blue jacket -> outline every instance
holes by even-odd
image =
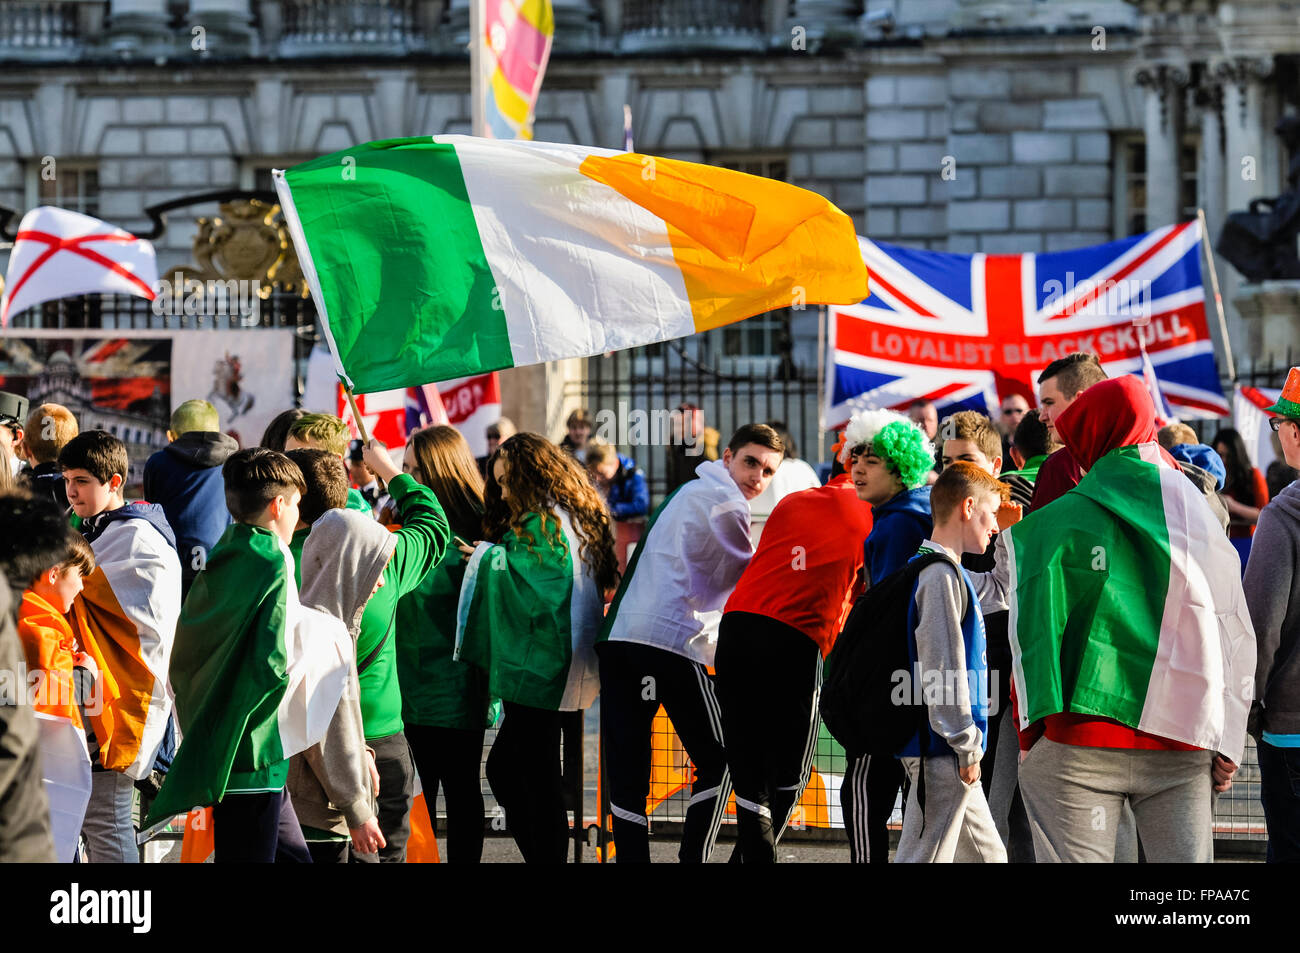
[[[877,583],[906,564],[917,552],[919,547],[932,533],[929,485],[900,493],[882,505],[873,508],[872,514],[873,522],[872,529],[865,543],[865,562],[872,584]]]
[[[1201,444],[1179,444],[1170,449],[1170,454],[1175,460],[1196,466],[1210,474],[1216,480],[1216,490],[1221,492],[1225,484],[1226,476],[1226,468],[1222,459],[1217,452],[1207,445]]]
[[[955,705],[952,700],[948,700],[953,689],[946,680],[964,676],[970,702],[969,717],[979,731],[981,749],[987,751],[989,692],[986,633],[977,593],[965,568],[958,567],[967,596],[960,634],[965,664],[965,673],[942,671],[932,674],[939,677],[936,684],[926,684],[926,675],[920,668],[916,632],[919,619],[919,610],[916,596],[920,581],[919,577],[913,587],[908,616],[909,658],[912,669],[910,685],[915,693],[913,700],[924,701],[929,709],[929,697],[940,698],[939,704]],[[933,723],[929,721],[924,730],[929,734],[923,750],[921,744],[921,731],[917,732],[896,756],[901,757],[939,756],[953,753],[948,740],[934,730]],[[925,695],[928,688],[934,696]]]
[[[649,511],[649,496],[648,487],[643,473],[637,468],[633,459],[619,453],[620,468],[611,480],[608,492],[607,502],[612,517],[617,521],[647,515]]]
[[[160,505],[174,534],[182,569],[182,586],[185,593],[232,519],[226,507],[222,466],[230,455],[239,450],[236,441],[227,435],[214,432],[191,431],[148,458],[143,475],[143,489],[146,500]],[[201,550],[202,558],[196,560],[197,550]]]

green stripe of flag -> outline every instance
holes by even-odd
[[[1033,514],[1011,530],[1016,576],[1016,637],[1025,689],[1021,715],[1030,721],[1065,711],[1109,717],[1131,726],[1138,726],[1155,663],[1170,578],[1170,547],[1158,467],[1141,460],[1139,447],[1114,449],[1097,463],[1075,490]]]
[[[364,394],[408,386],[412,368],[436,366],[445,370],[442,380],[513,366],[509,336],[454,146],[423,138],[368,143],[297,165],[284,173],[319,281],[318,289],[338,355],[356,391]]]

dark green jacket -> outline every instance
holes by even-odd
[[[466,564],[461,552],[450,546],[418,588],[400,599],[397,611],[397,664],[402,697],[402,719],[405,724],[460,729],[482,729],[487,723],[488,704],[487,677],[483,670],[452,658],[455,643],[457,607]]]
[[[450,538],[449,522],[434,494],[408,474],[400,474],[391,481],[387,490],[397,507],[402,526],[396,533],[397,541],[393,555],[383,574],[384,585],[368,602],[361,621],[357,647],[362,716],[367,740],[382,738],[402,731],[402,697],[398,679],[396,626],[397,606],[400,599],[418,588],[432,569],[446,554]]]

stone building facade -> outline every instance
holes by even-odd
[[[555,0],[555,47],[538,106],[536,138],[620,148],[625,102],[631,106],[637,151],[726,165],[786,179],[832,198],[873,239],[958,252],[1046,251],[1096,243],[1190,217],[1201,205],[1216,237],[1226,212],[1282,190],[1287,158],[1271,132],[1276,119],[1296,108],[1299,39],[1291,3],[1258,0],[867,0],[775,0]],[[45,202],[86,210],[130,229],[148,228],[144,208],[176,197],[221,188],[267,186],[269,169],[380,137],[469,132],[468,0],[8,0],[0,6],[0,204],[20,211]],[[713,342],[717,354],[757,371],[772,365],[784,329],[801,368],[816,364],[817,315],[806,312],[754,320]],[[1241,292],[1231,268],[1221,265],[1232,343],[1239,354],[1286,343],[1287,333],[1263,332],[1234,310]],[[177,215],[158,245],[160,268],[189,262],[193,224]],[[552,433],[564,400],[556,398],[542,422]]]

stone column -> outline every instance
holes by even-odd
[[[788,27],[803,26],[809,37],[819,40],[842,41],[858,36],[856,4],[848,0],[794,0],[788,20]]]
[[[1138,70],[1135,77],[1138,84],[1146,90],[1144,123],[1146,160],[1146,226],[1148,230],[1172,224],[1180,220],[1181,150],[1180,142],[1183,128],[1183,94],[1189,80],[1189,72],[1181,66],[1153,65]]]
[[[605,37],[614,40],[621,34],[622,26],[624,0],[601,0],[600,5]]]
[[[105,43],[110,52],[125,58],[150,57],[169,54],[177,48],[178,36],[170,25],[170,17],[167,7],[167,0],[111,0],[107,33]]]
[[[1224,214],[1247,210],[1252,199],[1273,196],[1263,182],[1263,149],[1273,145],[1264,138],[1272,133],[1263,126],[1263,82],[1272,72],[1272,57],[1232,57],[1212,63],[1209,71],[1223,86],[1224,169],[1225,183]],[[1256,358],[1264,356],[1258,347],[1264,344],[1262,336],[1253,332],[1255,325],[1247,326],[1253,316],[1242,311],[1241,304],[1246,297],[1243,277],[1233,267],[1219,267],[1219,273],[1231,343],[1238,360],[1248,354]],[[1218,240],[1216,232],[1210,240]]]
[[[1269,190],[1262,184],[1263,152],[1270,131],[1263,128],[1263,80],[1272,73],[1272,57],[1237,57],[1218,61],[1211,67],[1213,74],[1223,85],[1223,119],[1225,142],[1224,158],[1225,170],[1225,198],[1227,211],[1245,210],[1251,199],[1269,195]]]
[[[552,6],[555,23],[554,42],[555,48],[568,51],[582,51],[594,49],[600,45],[600,32],[596,8],[597,4],[590,0],[552,0]]]
[[[1217,84],[1203,84],[1195,93],[1195,104],[1199,112],[1201,138],[1198,176],[1199,200],[1204,211],[1209,232],[1207,239],[1211,244],[1224,223],[1226,211],[1225,196],[1224,140],[1222,119],[1223,97],[1222,87]]]
[[[196,44],[202,44],[195,52],[221,56],[246,55],[253,49],[254,35],[251,27],[252,19],[249,0],[190,0],[190,10],[186,21],[192,50]]]

